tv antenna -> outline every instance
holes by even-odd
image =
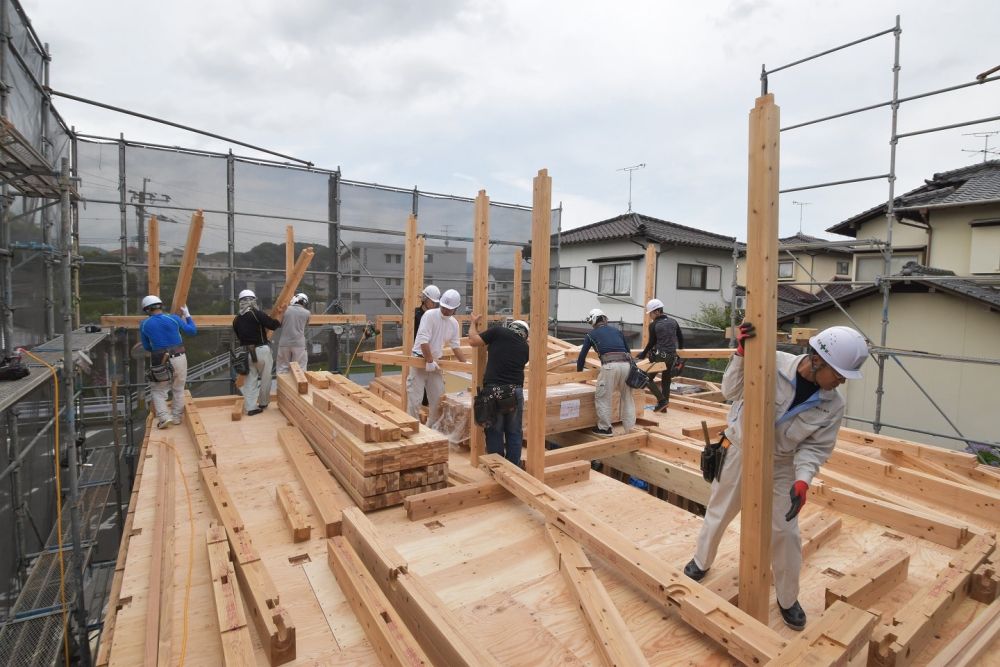
[[[793,205],[798,205],[800,210],[799,223],[799,233],[802,234],[803,215],[803,211],[804,207],[811,204],[811,202],[807,202],[793,201]]]
[[[970,149],[962,149],[962,151],[976,154],[981,153],[983,156],[983,163],[988,162],[988,155],[996,155],[1000,156],[1000,151],[989,148],[989,142],[990,136],[1000,134],[1000,131],[987,131],[985,132],[963,133],[963,136],[967,136],[982,137],[984,140],[984,148],[976,150]]]
[[[628,208],[627,213],[632,213],[632,172],[646,167],[646,163],[641,163],[635,165],[617,169],[619,171],[624,171],[628,173]]]

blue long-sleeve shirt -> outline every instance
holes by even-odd
[[[623,333],[618,329],[605,324],[592,329],[587,335],[582,345],[577,361],[577,371],[583,370],[587,354],[593,345],[599,355],[615,352],[630,352]]]
[[[187,335],[195,335],[197,330],[192,318],[188,317],[186,321],[177,315],[160,313],[151,316],[140,324],[141,341],[144,349],[151,352],[164,349],[182,344],[181,332]]]

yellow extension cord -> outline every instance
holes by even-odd
[[[360,348],[366,337],[362,335],[359,340],[359,342],[352,356],[344,375],[349,378],[351,368]]]

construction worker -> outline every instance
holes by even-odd
[[[304,293],[298,293],[292,299],[281,320],[281,332],[277,348],[276,373],[289,373],[289,362],[296,362],[304,372],[307,368],[308,360],[305,332],[311,316],[309,308],[309,297]]]
[[[457,359],[463,363],[466,359],[460,348],[460,328],[453,316],[461,304],[461,297],[455,289],[449,289],[441,296],[438,308],[427,310],[421,319],[420,327],[416,334],[412,351],[414,356],[424,358],[425,367],[412,367],[407,378],[407,387],[408,411],[411,416],[418,417],[425,389],[428,401],[428,416],[427,425],[433,427],[439,416],[440,400],[444,392],[444,379],[437,362],[441,356],[445,342],[453,349]]]
[[[419,306],[415,309],[414,318],[414,332],[418,331],[423,314],[427,311],[433,309],[438,308],[441,295],[440,289],[432,284],[428,284],[420,294],[421,301]]]
[[[630,388],[626,384],[626,379],[631,369],[631,353],[623,334],[619,329],[608,326],[607,316],[598,308],[590,310],[585,320],[593,327],[584,340],[577,361],[577,372],[583,370],[587,354],[592,346],[599,354],[602,365],[598,376],[595,393],[595,405],[598,421],[591,433],[603,437],[610,437],[613,433],[611,425],[612,397],[616,392],[620,398],[620,412],[622,423],[626,433],[632,430],[636,422],[635,408]]]
[[[522,428],[524,399],[523,395],[524,369],[529,359],[528,335],[530,326],[523,320],[514,320],[505,327],[501,325],[491,327],[479,334],[479,329],[483,319],[483,315],[475,315],[470,323],[469,340],[471,347],[487,347],[487,361],[483,379],[483,392],[493,394],[496,409],[490,426],[485,429],[486,450],[487,454],[499,454],[515,465],[520,466],[523,437]]]
[[[865,338],[851,327],[833,326],[810,338],[810,352],[799,356],[777,351],[775,408],[773,513],[772,518],[772,563],[777,601],[784,623],[798,631],[806,626],[806,615],[798,601],[799,580],[802,558],[797,516],[806,501],[809,486],[814,476],[833,451],[845,408],[844,399],[836,390],[845,380],[862,378],[860,369],[869,355]],[[728,415],[725,436],[728,444],[721,473],[714,481],[694,557],[684,568],[685,574],[696,581],[702,579],[713,563],[722,537],[728,525],[740,510],[741,494],[741,457],[744,374],[744,342],[755,335],[753,324],[745,322],[739,327],[736,352],[723,376],[722,393],[733,403]]]
[[[665,370],[647,372],[650,381],[647,386],[657,399],[654,411],[666,411],[669,401],[672,372],[677,360],[677,350],[684,348],[683,335],[679,324],[664,313],[664,303],[655,297],[646,304],[646,312],[651,316],[647,346],[637,355],[639,359],[649,358],[653,362],[664,362]],[[655,386],[655,376],[661,372],[661,390]]]
[[[256,296],[252,290],[243,289],[238,296],[239,314],[234,318],[232,326],[240,343],[247,351],[249,358],[249,373],[241,390],[244,400],[246,414],[250,416],[259,414],[269,405],[273,359],[268,343],[267,330],[277,330],[282,323],[272,318],[258,308]]]
[[[196,335],[197,329],[186,305],[181,307],[182,317],[163,312],[161,299],[155,295],[148,295],[142,299],[141,308],[149,317],[140,324],[140,335],[143,348],[150,353],[151,365],[149,376],[149,386],[153,404],[157,417],[157,428],[167,429],[171,423],[181,425],[184,408],[184,390],[187,372],[187,360],[181,334]],[[168,409],[167,401],[168,393],[172,390],[172,410]]]

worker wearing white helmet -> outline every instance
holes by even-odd
[[[646,347],[636,357],[641,360],[648,358],[653,362],[663,362],[665,367],[662,371],[647,371],[650,382],[646,385],[658,400],[654,412],[666,411],[669,403],[671,381],[674,367],[677,361],[677,350],[684,347],[683,334],[678,323],[664,313],[664,303],[655,297],[646,304],[646,312],[651,316]],[[661,388],[656,387],[655,378],[661,372]]]
[[[187,360],[181,334],[195,335],[197,330],[186,304],[180,308],[181,316],[163,313],[162,299],[155,295],[148,295],[142,299],[141,307],[149,317],[140,324],[140,337],[143,348],[150,353],[150,370],[147,376],[153,405],[157,418],[157,428],[166,429],[172,423],[181,425],[184,408],[184,390],[187,372]],[[172,390],[172,409],[167,405],[168,395]]]
[[[276,373],[280,374],[289,372],[289,362],[296,362],[303,371],[307,370],[308,360],[307,344],[305,334],[311,315],[309,308],[309,297],[304,293],[298,293],[293,297],[289,306],[282,316],[280,334],[278,341],[276,359]]]
[[[407,378],[408,411],[411,416],[418,417],[425,390],[428,403],[428,417],[427,424],[433,428],[439,417],[441,398],[444,392],[444,379],[437,362],[441,357],[446,343],[452,348],[457,359],[464,362],[465,357],[460,348],[460,327],[453,315],[461,303],[461,298],[457,290],[449,289],[440,297],[440,307],[426,311],[421,319],[419,328],[416,333],[412,350],[414,356],[424,358],[425,367],[412,366]]]
[[[835,389],[847,379],[861,378],[861,368],[868,356],[867,343],[862,335],[850,327],[834,326],[811,337],[809,353],[798,356],[778,351],[775,404],[773,511],[772,516],[772,563],[777,601],[784,623],[798,631],[805,627],[806,615],[798,601],[799,580],[802,558],[797,516],[806,501],[809,486],[814,476],[833,451],[845,408],[844,399]],[[714,479],[703,525],[698,538],[695,556],[683,569],[686,575],[696,580],[702,579],[713,563],[725,529],[740,510],[741,492],[741,456],[744,376],[743,345],[754,333],[753,324],[745,323],[739,327],[737,350],[723,377],[722,392],[732,402],[723,444],[726,449],[721,470],[703,472]]]
[[[501,325],[491,327],[480,333],[483,316],[479,314],[473,316],[469,331],[469,342],[472,347],[487,347],[487,357],[482,386],[476,403],[480,408],[476,422],[485,429],[486,454],[499,454],[515,465],[520,465],[523,440],[523,398],[524,369],[529,359],[529,347],[527,341],[530,326],[523,320],[515,320],[505,327]]]
[[[441,296],[440,288],[432,284],[428,284],[420,294],[420,303],[416,308],[414,314],[414,332],[418,331],[423,314],[427,311],[438,307]]]
[[[612,398],[616,393],[620,398],[620,417],[626,434],[633,429],[636,419],[634,401],[626,381],[632,366],[632,358],[630,349],[621,330],[608,325],[607,317],[602,310],[595,308],[588,313],[586,320],[593,328],[586,335],[577,360],[577,372],[582,371],[589,351],[593,346],[599,356],[602,364],[599,372],[595,390],[595,409],[597,416],[597,423],[591,432],[599,437],[610,437],[612,433]]]
[[[234,318],[232,326],[237,338],[249,357],[249,372],[241,390],[247,415],[253,416],[261,413],[269,405],[273,357],[269,344],[267,330],[275,330],[281,327],[281,322],[269,316],[258,307],[256,295],[252,290],[244,289],[239,294],[239,314]]]

